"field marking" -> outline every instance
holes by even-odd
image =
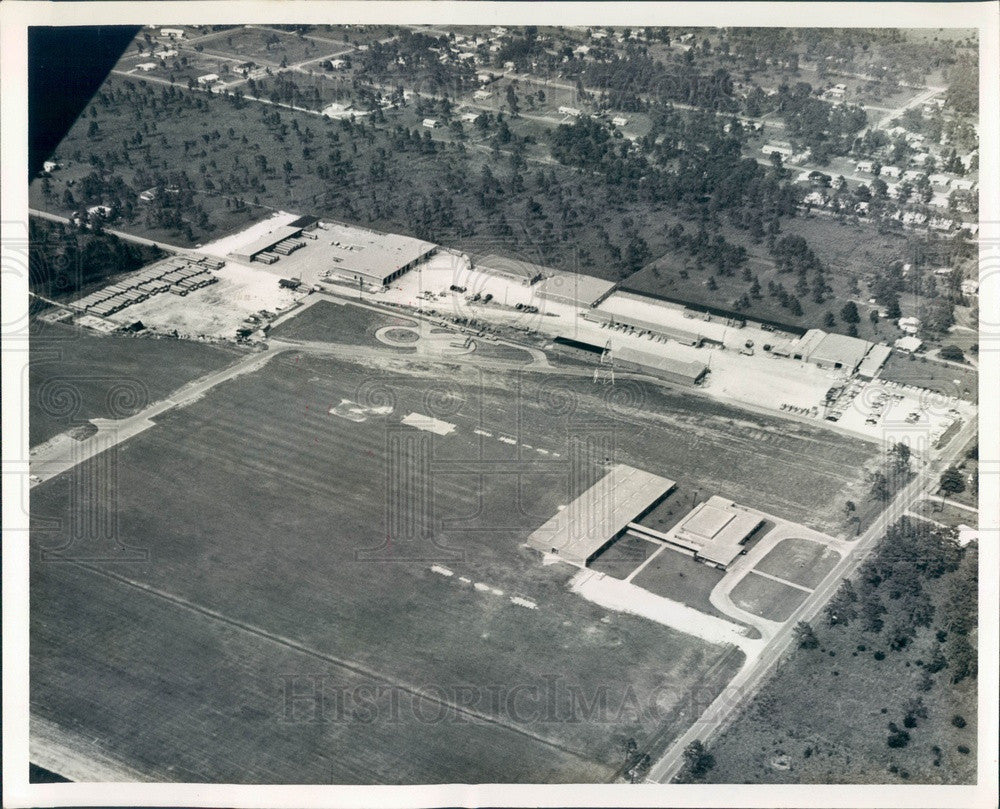
[[[812,593],[813,589],[795,583],[786,579],[781,578],[755,568],[747,573],[752,573],[779,583],[787,585],[791,587],[807,593]]]
[[[228,616],[179,596],[85,562],[67,560],[67,564],[134,588],[179,607],[309,656],[342,668],[355,674],[396,687],[408,694],[452,710],[458,713],[510,731],[563,752],[591,765],[601,763],[580,752],[563,744],[469,707],[465,707],[355,662],[342,659],[334,655],[314,649],[302,643]]]

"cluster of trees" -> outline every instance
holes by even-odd
[[[842,104],[832,105],[814,95],[811,83],[799,82],[792,87],[785,83],[778,88],[777,109],[786,125],[786,130],[790,139],[811,151],[813,161],[821,165],[827,163],[832,156],[845,155],[851,150],[858,132],[866,126],[868,119],[866,111],[857,105]]]
[[[587,61],[580,71],[580,80],[588,89],[599,90],[606,94],[608,104],[615,109],[635,110],[641,108],[637,103],[639,99],[658,104],[681,103],[711,110],[737,112],[740,105],[733,95],[733,79],[726,70],[720,68],[707,74],[689,64],[663,63],[636,49],[631,49],[606,61]]]
[[[125,241],[100,229],[99,225],[92,230],[31,217],[29,221],[29,251],[30,287],[33,292],[52,298],[68,295],[90,284],[107,279],[117,274],[133,271],[164,256],[163,252],[153,247]]]
[[[891,651],[899,652],[912,644],[922,630],[926,632],[929,651],[922,660],[923,671],[917,687],[921,692],[933,688],[935,675],[946,669],[953,684],[977,674],[977,663],[974,636],[977,619],[977,599],[978,561],[975,546],[963,550],[924,522],[904,517],[890,528],[878,549],[862,566],[853,580],[846,580],[824,611],[828,626],[846,626],[857,623],[863,633],[880,636]]]

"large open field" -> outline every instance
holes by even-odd
[[[30,400],[29,441],[32,447],[91,418],[120,418],[138,411],[189,381],[235,361],[242,354],[234,348],[170,339],[100,336],[89,330],[64,325],[34,322],[30,327],[31,361],[28,381]]]
[[[615,776],[627,736],[664,743],[733,675],[741,655],[635,616],[608,612],[567,590],[571,567],[546,565],[523,544],[526,535],[599,474],[608,456],[670,477],[691,478],[790,519],[836,520],[838,498],[849,496],[871,451],[866,444],[725,407],[680,391],[623,386],[610,393],[588,381],[527,374],[493,375],[480,367],[383,361],[374,367],[286,352],[258,372],[228,381],[115,450],[113,540],[148,550],[148,561],[116,563],[104,537],[60,527],[92,524],[71,510],[90,505],[68,481],[89,481],[101,458],[32,490],[35,548],[63,545],[63,561],[37,557],[32,573],[32,708],[36,715],[131,768],[169,779],[327,783],[453,781],[602,781]],[[399,424],[412,411],[455,424],[444,437]],[[343,398],[373,409],[365,422],[328,413]]]

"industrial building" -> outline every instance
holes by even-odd
[[[346,279],[378,286],[385,286],[434,254],[439,249],[437,244],[397,234],[387,234],[347,225],[322,222],[319,226],[322,230],[320,243],[327,246],[323,256],[329,256],[331,263],[331,274]]]
[[[529,286],[536,283],[555,271],[541,265],[521,260],[493,254],[489,254],[481,257],[475,257],[472,263],[474,268],[493,275],[517,282],[524,286]]]
[[[569,563],[583,567],[624,531],[635,520],[654,506],[675,487],[674,481],[622,464],[617,464],[603,477],[529,536],[528,545],[539,551],[552,554]]]
[[[609,312],[598,309],[593,309],[583,314],[583,318],[589,321],[603,324],[609,327],[616,327],[621,326],[632,329],[641,334],[650,334],[672,340],[683,345],[700,347],[706,338],[696,331],[686,331],[643,319]]]
[[[736,557],[746,552],[748,542],[766,522],[761,515],[718,496],[712,496],[709,500],[697,506],[666,534],[638,525],[638,532],[666,542],[698,560],[721,569],[726,569]]]
[[[646,373],[677,384],[696,385],[704,379],[710,369],[704,362],[681,360],[661,354],[622,346],[612,352],[614,366],[623,370]]]
[[[872,379],[888,358],[890,351],[889,347],[846,335],[828,333],[820,329],[810,329],[806,334],[794,340],[775,344],[771,349],[771,353],[781,356],[788,356],[794,359],[808,362],[824,369],[841,370],[850,375],[857,372]]]
[[[613,291],[616,283],[587,275],[576,273],[554,272],[539,283],[537,293],[541,299],[578,307],[595,307]]]
[[[286,255],[291,251],[290,246],[297,243],[296,238],[302,233],[303,227],[291,224],[279,227],[269,233],[234,251],[229,256],[235,260],[247,264],[257,261],[261,263],[270,264],[276,262],[279,258],[283,251]],[[281,251],[277,250],[280,245]]]

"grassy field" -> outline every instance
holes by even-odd
[[[617,540],[590,563],[589,567],[619,579],[624,579],[656,551],[658,544],[632,535],[624,535]]]
[[[883,379],[924,388],[950,396],[957,396],[974,402],[978,400],[978,375],[975,369],[958,367],[900,352],[894,351],[890,355],[879,376]]]
[[[668,548],[649,564],[632,582],[637,585],[656,594],[684,604],[705,613],[731,620],[730,616],[720,613],[711,603],[708,595],[723,577],[725,572],[696,561],[691,557]]]
[[[742,609],[773,621],[785,621],[804,600],[808,596],[807,592],[750,572],[733,588],[731,595],[733,602]]]
[[[407,318],[383,314],[358,306],[338,304],[321,300],[269,331],[269,336],[273,338],[306,341],[331,342],[359,345],[369,345],[375,343],[374,334],[380,329],[387,326],[412,326],[417,322]]]
[[[961,568],[938,579],[920,578],[935,607],[933,625],[918,629],[915,639],[900,651],[889,647],[885,632],[866,631],[860,621],[829,626],[823,621],[813,623],[818,647],[793,651],[761,691],[711,747],[716,762],[705,778],[714,783],[848,783],[877,784],[924,783],[967,784],[976,782],[977,688],[974,676],[952,682],[954,665],[935,672],[928,664],[941,644],[937,638],[944,635],[946,652],[951,614],[947,606],[957,590],[976,592]],[[905,618],[903,601],[886,599],[885,627]],[[909,733],[908,743],[901,747],[889,747],[890,724]],[[974,549],[965,550],[967,570],[975,570]],[[917,699],[913,726],[904,720]]]
[[[28,382],[30,400],[29,445],[35,446],[91,418],[119,418],[130,415],[163,397],[187,382],[233,362],[242,354],[235,348],[167,339],[150,339],[137,337],[99,336],[88,330],[60,324],[35,323],[30,326],[31,362]]]
[[[35,710],[56,722],[71,716],[88,736],[138,768],[175,766],[164,778],[264,780],[308,782],[503,780],[606,780],[621,763],[624,738],[668,740],[683,726],[689,695],[722,687],[740,663],[738,656],[634,616],[607,613],[566,590],[570,568],[544,565],[522,542],[600,468],[611,439],[616,459],[652,470],[681,470],[795,519],[855,484],[868,445],[760,417],[756,426],[773,438],[742,441],[747,426],[738,411],[699,400],[679,391],[620,391],[611,398],[588,383],[527,374],[513,396],[510,380],[462,366],[403,363],[377,371],[342,362],[287,355],[257,373],[231,380],[118,449],[116,539],[149,550],[148,563],[35,564],[31,593],[37,604],[32,647]],[[413,715],[376,729],[294,719],[288,730],[279,702],[285,675],[308,679],[329,674],[334,685],[387,684],[412,698],[432,689],[448,712],[468,702],[488,720],[433,724]],[[31,493],[36,546],[65,540],[65,517],[73,502],[64,478],[54,478]],[[358,423],[327,414],[329,403],[345,398],[370,406],[391,403],[395,414]],[[425,412],[457,425],[454,434],[441,438],[399,425],[399,414]],[[480,425],[550,452],[522,468],[525,449],[472,433]],[[395,460],[432,450],[432,472],[394,477]],[[529,689],[521,703],[490,705],[487,693],[521,684]],[[539,715],[540,689],[552,682],[558,716]],[[583,709],[599,698],[613,714]],[[67,551],[86,555],[86,535]],[[515,596],[536,603],[535,611],[509,601]],[[133,723],[138,704],[152,721]],[[823,463],[806,456],[823,446]],[[630,692],[643,710],[630,713]]]
[[[821,543],[803,539],[793,538],[782,540],[756,565],[754,569],[805,587],[814,588],[818,586],[840,559],[839,554]]]

